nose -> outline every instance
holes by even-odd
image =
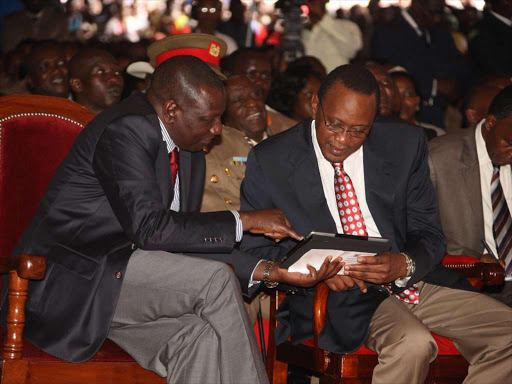
[[[350,140],[350,136],[346,130],[343,131],[343,132],[335,134],[334,138],[336,142],[342,143],[342,144],[347,142]]]
[[[111,72],[106,76],[108,76],[107,81],[107,83],[114,83],[120,85],[122,81],[122,78],[120,74],[115,72]]]

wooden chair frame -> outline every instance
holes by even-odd
[[[29,280],[40,280],[44,278],[46,272],[47,260],[42,256],[21,254],[13,258],[0,254],[0,273],[9,273],[8,301],[9,305],[6,322],[6,333],[3,344],[0,384],[88,384],[92,383],[111,384],[163,384],[167,381],[150,371],[143,369],[133,360],[127,361],[126,356],[122,359],[110,361],[92,361],[81,363],[70,363],[62,360],[54,359],[49,360],[39,359],[31,360],[24,358],[23,349],[24,345],[23,330],[25,323],[25,304],[27,297]],[[41,115],[58,117],[80,125],[85,126],[94,116],[90,111],[76,103],[60,98],[31,95],[13,95],[0,98],[0,141],[2,137],[1,122],[13,117]]]
[[[288,364],[310,370],[316,376],[320,376],[320,384],[370,384],[374,368],[378,362],[377,355],[347,354],[336,354],[318,348],[318,341],[319,335],[325,323],[327,300],[329,289],[325,283],[321,283],[315,289],[313,309],[313,335],[314,346],[302,344],[294,345],[288,341],[276,347],[275,341],[274,330],[277,325],[275,313],[285,294],[276,290],[271,299],[269,336],[267,356],[267,373],[272,384],[287,384]],[[462,383],[467,374],[468,364],[461,355],[440,355],[431,364],[426,384],[453,384]],[[498,264],[491,264],[478,262],[474,264],[454,264],[444,265],[466,277],[478,290],[484,285],[503,285],[505,274],[503,268]]]

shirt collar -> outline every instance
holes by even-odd
[[[173,141],[169,135],[163,123],[159,117],[158,118],[163,138],[163,140],[166,144],[168,152],[169,153],[171,153],[177,147],[179,152],[179,149],[175,143]]]
[[[477,153],[479,165],[484,165],[493,164],[488,154],[485,142],[482,135],[482,130],[485,119],[482,119],[478,124],[476,128],[475,135]]]
[[[505,17],[493,11],[490,11],[491,14],[496,18],[501,21],[505,24],[510,27],[512,27],[512,20]]]

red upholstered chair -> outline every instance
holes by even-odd
[[[313,326],[314,338],[298,345],[294,345],[289,341],[275,347],[274,330],[277,325],[275,313],[278,306],[284,297],[283,293],[277,291],[271,296],[270,326],[267,357],[267,373],[272,384],[286,384],[288,364],[308,369],[314,372],[320,379],[320,384],[370,384],[374,367],[378,364],[377,354],[363,346],[355,352],[346,354],[335,354],[318,348],[318,337],[325,323],[327,298],[329,290],[325,282],[316,286],[313,310]],[[439,348],[438,357],[431,363],[429,373],[425,383],[434,384],[455,384],[462,383],[467,373],[468,364],[460,354],[453,343],[447,338],[433,334]],[[446,255],[442,263],[465,276],[478,290],[484,285],[499,285],[503,284],[505,276],[503,268],[498,264],[486,264],[473,257]]]
[[[18,255],[14,258],[9,257],[21,234],[35,213],[39,201],[57,167],[64,158],[79,132],[94,116],[90,111],[78,104],[65,99],[32,95],[13,95],[0,98],[0,272],[9,274],[9,309],[6,327],[0,329],[3,346],[0,384],[63,384],[120,383],[127,384],[158,383],[162,384],[166,381],[153,373],[142,368],[127,354],[108,339],[93,358],[84,363],[69,363],[49,355],[22,338],[24,323],[24,309],[29,279],[43,279],[47,262],[42,256]]]

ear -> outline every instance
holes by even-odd
[[[476,111],[473,109],[469,109],[469,108],[464,111],[466,118],[466,119],[470,126],[472,126],[476,124]]]
[[[167,100],[169,101],[164,102],[162,106],[162,111],[163,119],[165,123],[170,124],[174,123],[179,108],[178,107],[176,103],[172,100]]]
[[[319,103],[318,93],[314,93],[311,99],[312,113],[313,119],[316,119],[317,112]]]
[[[71,89],[74,93],[78,94],[83,92],[83,86],[81,80],[77,78],[73,78],[69,81]]]
[[[486,116],[484,123],[482,127],[482,131],[485,137],[490,135],[493,129],[496,124],[496,117],[490,114]]]

